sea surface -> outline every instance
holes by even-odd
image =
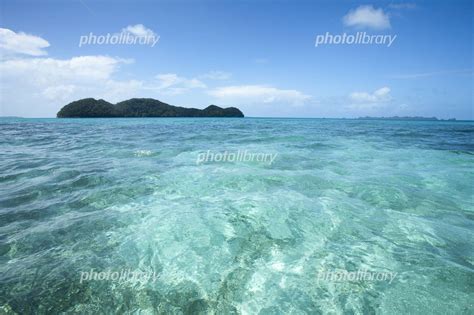
[[[474,314],[474,122],[341,120],[333,119],[282,119],[143,118],[139,119],[0,119],[0,314],[106,314],[115,313],[138,314]],[[232,153],[277,154],[273,162],[242,159],[197,161],[204,154],[222,155]],[[320,276],[332,272],[346,273],[395,274],[393,281],[370,279],[329,279]],[[154,277],[114,277],[130,273]]]

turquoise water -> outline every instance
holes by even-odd
[[[0,119],[0,313],[30,313],[251,314],[472,314],[474,310],[474,122],[422,122],[298,119],[202,119]],[[320,281],[317,273],[337,270],[397,273],[394,281]],[[246,150],[255,153],[277,154],[272,164],[258,161],[211,161],[196,163],[198,155],[209,150],[218,153]],[[98,272],[130,270],[155,273],[154,281],[81,280],[82,273],[92,269]]]

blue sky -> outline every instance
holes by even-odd
[[[71,101],[86,97],[103,98],[113,103],[133,97],[152,97],[171,104],[203,108],[210,104],[240,107],[247,116],[290,117],[314,117],[405,116],[435,116],[443,118],[473,119],[473,9],[471,1],[385,1],[369,2],[347,1],[203,1],[1,1],[0,40],[1,116],[53,117],[61,107]],[[391,46],[379,44],[326,44],[315,47],[315,36],[328,33],[334,35],[359,33],[396,36]],[[91,33],[97,36],[129,33],[134,36],[160,36],[156,45],[88,44],[79,46],[80,37]]]

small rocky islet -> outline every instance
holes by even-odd
[[[108,102],[102,99],[97,100],[93,98],[87,98],[72,102],[64,106],[57,114],[57,118],[103,118],[126,117],[244,117],[244,115],[239,109],[234,107],[222,108],[215,105],[211,105],[203,109],[189,108],[171,105],[152,98],[134,98],[114,104]]]

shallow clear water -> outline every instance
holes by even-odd
[[[474,293],[474,122],[416,122],[304,119],[247,119],[0,119],[0,313],[75,313],[268,314],[374,314],[473,314]],[[384,272],[397,272],[394,281],[320,281],[317,273],[334,270]],[[278,154],[272,164],[255,161],[212,161],[196,164],[198,156],[208,150],[218,153],[243,151]],[[81,273],[92,269],[98,272],[130,270],[155,273],[154,281],[81,280]]]

